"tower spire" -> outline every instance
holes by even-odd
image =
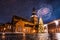
[[[36,14],[36,9],[34,8],[33,7],[32,12],[31,21],[36,25],[38,22],[38,16]]]
[[[32,15],[36,15],[36,10],[37,9],[33,8],[32,13]]]

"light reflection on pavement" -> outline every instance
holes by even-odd
[[[27,34],[25,35],[25,39],[24,39],[23,34],[6,34],[4,35],[0,34],[0,40],[35,40],[39,40],[37,34],[33,35],[34,34]],[[60,40],[60,33],[50,33],[47,40]]]

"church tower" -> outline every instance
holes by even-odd
[[[35,25],[38,24],[38,15],[37,17],[35,8],[33,8],[32,13],[31,20]]]
[[[34,26],[33,28],[38,29],[37,27],[38,25],[38,16],[36,15],[36,11],[34,7],[32,11],[31,21],[33,22]]]

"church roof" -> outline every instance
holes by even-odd
[[[17,16],[13,16],[13,19],[20,20],[26,21],[27,22],[31,22],[31,23],[33,22],[25,18]]]

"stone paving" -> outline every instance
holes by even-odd
[[[45,40],[45,39],[40,37],[40,39],[39,38],[37,35],[26,34],[24,37],[23,34],[6,34],[2,36],[2,34],[0,34],[0,40],[41,40],[44,39]],[[50,37],[49,35],[47,40],[60,40],[58,39],[54,39],[57,38],[52,36],[54,35],[50,35]],[[59,34],[59,36],[60,36],[60,35]]]

